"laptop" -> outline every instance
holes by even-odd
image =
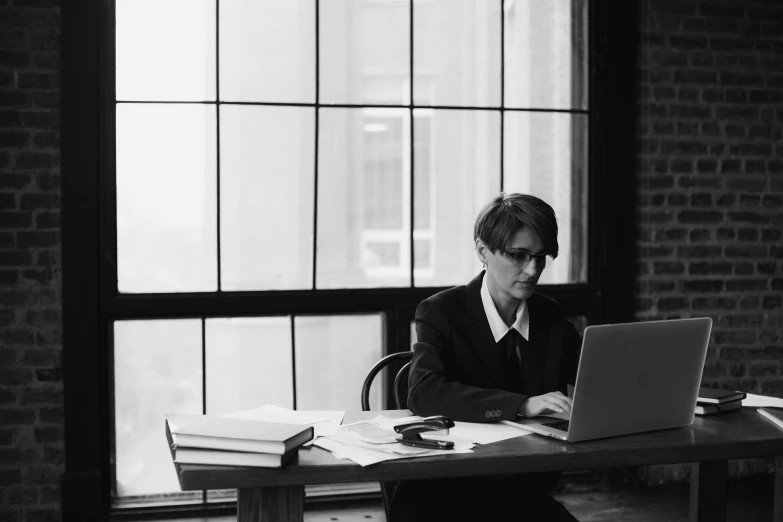
[[[552,414],[505,422],[539,434],[571,442],[575,442],[690,425],[693,421],[712,323],[710,318],[683,319],[591,326],[585,329],[576,381],[573,391],[571,414]]]

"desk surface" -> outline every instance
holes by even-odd
[[[569,443],[535,435],[529,435],[483,446],[476,446],[473,453],[388,461],[363,468],[349,460],[337,460],[329,452],[317,447],[301,448],[298,456],[282,469],[270,469],[193,465],[176,465],[181,488],[185,490],[251,488],[349,482],[436,478],[451,476],[466,476],[596,468],[635,465],[682,463],[709,460],[783,456],[783,432],[759,415],[754,407],[738,411],[720,415],[697,417],[692,426],[578,443]],[[395,417],[410,415],[408,410],[348,412],[344,422],[348,423],[370,418],[380,414]]]

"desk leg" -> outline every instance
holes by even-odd
[[[776,457],[775,462],[774,492],[773,499],[773,522],[783,522],[783,457]]]
[[[727,492],[728,460],[712,460],[693,463],[691,468],[690,487],[690,522],[725,522],[727,514]]]
[[[303,522],[304,486],[290,486],[288,487],[273,487],[237,490],[237,522]]]

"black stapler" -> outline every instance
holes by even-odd
[[[448,434],[449,428],[454,427],[454,423],[449,417],[442,415],[437,415],[424,418],[418,420],[400,424],[394,426],[395,432],[403,436],[397,439],[402,444],[415,447],[433,449],[453,449],[454,443],[450,441],[426,440],[421,437],[419,433],[426,432],[437,431],[443,434]]]

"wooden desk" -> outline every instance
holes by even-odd
[[[314,447],[301,449],[297,458],[282,469],[269,470],[254,468],[176,465],[182,490],[223,489],[238,489],[238,522],[279,521],[303,521],[304,485],[369,481],[385,481],[585,469],[619,466],[684,463],[692,462],[690,514],[691,521],[726,521],[727,460],[756,457],[783,457],[783,432],[761,417],[753,407],[739,411],[717,416],[699,417],[688,427],[579,443],[568,443],[535,435],[530,435],[474,448],[475,453],[389,461],[364,468],[348,460],[337,460],[327,451]],[[783,522],[783,459],[777,458],[776,466],[774,521]],[[407,410],[346,413],[345,423],[371,418],[379,414],[394,417],[410,415]]]

